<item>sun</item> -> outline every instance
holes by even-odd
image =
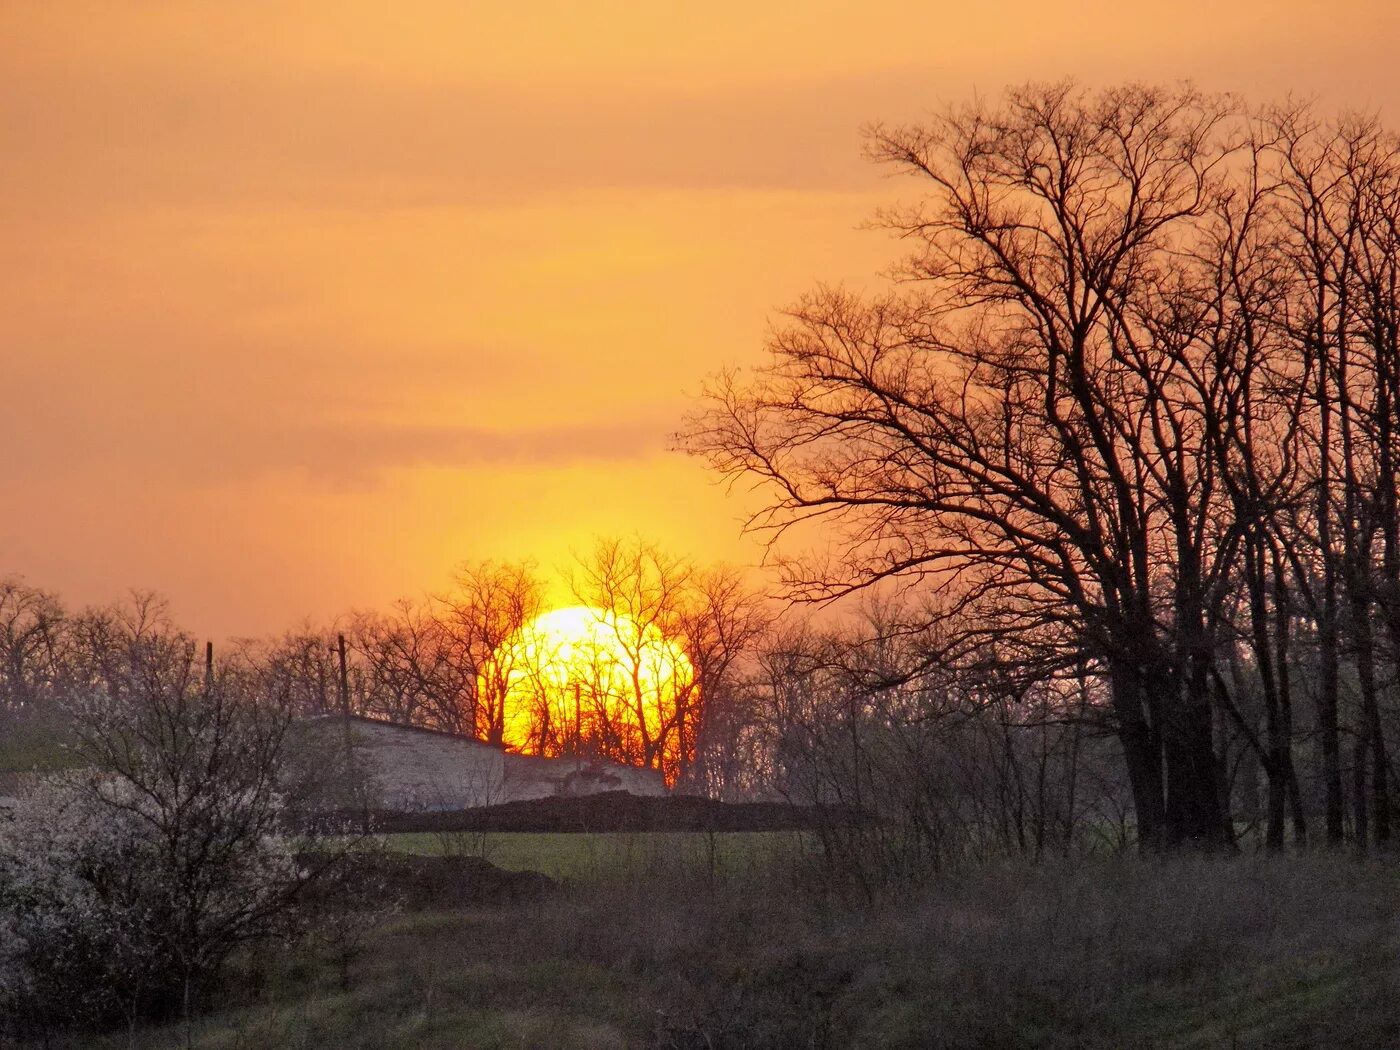
[[[660,769],[676,749],[696,686],[694,669],[683,648],[654,625],[624,614],[588,606],[571,606],[540,614],[495,652],[488,672],[503,685],[503,743],[527,753],[547,755],[588,754]]]

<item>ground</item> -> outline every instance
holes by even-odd
[[[751,835],[715,836],[719,855],[746,861],[711,868],[704,836],[497,836],[496,855],[506,865],[547,869],[565,881],[542,898],[400,912],[373,933],[342,991],[333,965],[311,953],[269,953],[246,963],[230,992],[237,1002],[200,1021],[193,1036],[197,1047],[422,1048],[1051,1047],[1374,1047],[1400,1043],[1400,873],[1386,864],[1345,857],[1132,859],[998,865],[942,875],[867,903],[812,890],[778,842]],[[134,1044],[150,1050],[173,1045],[179,1033],[152,1029]],[[434,853],[426,837],[411,837],[395,844]],[[87,1038],[68,1046],[122,1047],[126,1035],[103,1044]]]
[[[464,833],[403,833],[385,837],[392,848],[403,852],[428,855],[480,854],[497,866],[512,871],[538,871],[556,879],[595,885],[618,871],[696,873],[708,878],[712,863],[716,874],[727,877],[749,874],[769,863],[786,858],[805,847],[802,832],[725,832],[715,833],[659,832],[550,833],[510,832],[482,834]]]

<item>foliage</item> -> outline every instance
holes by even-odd
[[[293,930],[285,905],[305,876],[282,841],[259,835],[235,843],[233,834],[201,838],[186,824],[177,842],[157,833],[160,815],[130,787],[101,782],[85,771],[53,779],[28,799],[0,829],[0,916],[5,942],[3,997],[10,1023],[41,1029],[63,1023],[94,1024],[181,1013],[189,997],[202,995],[230,952],[243,943]],[[203,824],[247,819],[247,805],[234,802],[224,813],[200,817]],[[195,807],[203,801],[196,793],[186,800]]]

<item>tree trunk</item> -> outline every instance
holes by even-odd
[[[1379,709],[1378,688],[1376,678],[1373,632],[1369,618],[1372,604],[1359,592],[1365,585],[1358,582],[1353,588],[1352,614],[1358,681],[1362,705],[1361,715],[1363,726],[1359,733],[1356,759],[1358,763],[1357,781],[1358,789],[1364,780],[1365,751],[1369,749],[1372,765],[1370,781],[1370,802],[1374,825],[1374,841],[1383,848],[1390,840],[1390,811],[1388,795],[1388,759]],[[1358,813],[1363,812],[1366,804],[1358,797]],[[1358,824],[1359,838],[1362,825]],[[1364,838],[1359,844],[1365,846]]]
[[[1138,675],[1125,669],[1111,675],[1112,700],[1117,722],[1117,732],[1123,751],[1133,799],[1140,848],[1147,852],[1159,852],[1166,847],[1165,824],[1165,807],[1160,749],[1154,732],[1145,715],[1145,696]]]
[[[1331,613],[1324,611],[1319,627],[1318,656],[1317,712],[1325,792],[1326,841],[1331,846],[1340,845],[1344,838],[1344,803],[1338,722],[1339,656],[1335,626]],[[1324,596],[1325,605],[1333,604]]]
[[[1171,846],[1194,846],[1210,848],[1226,845],[1227,840],[1217,784],[1217,761],[1213,746],[1212,720],[1210,705],[1188,698],[1167,716],[1163,734],[1163,753],[1166,771],[1166,814],[1167,844]]]

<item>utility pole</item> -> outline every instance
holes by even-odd
[[[350,713],[346,642],[343,633],[338,635],[339,695],[340,706],[348,733]]]
[[[359,796],[362,833],[368,834],[369,828],[368,800],[363,790],[356,783],[349,696],[348,671],[346,641],[343,633],[338,633],[337,640],[339,679],[339,695],[345,743],[347,785]]]
[[[576,771],[582,769],[581,722],[581,685],[576,680],[573,685],[575,704],[575,727],[574,725]]]

